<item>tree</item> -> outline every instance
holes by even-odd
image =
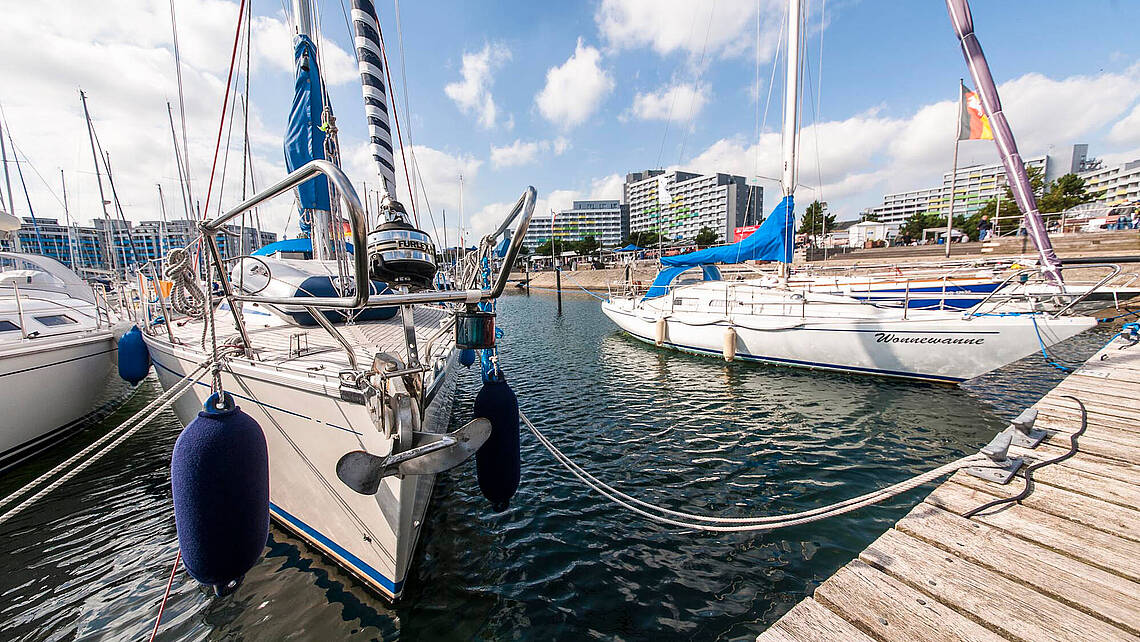
[[[560,239],[550,239],[540,245],[535,250],[535,254],[538,256],[551,256],[552,252],[552,241],[554,246],[553,250],[554,254],[559,255],[563,252],[568,251],[573,248],[566,247],[569,245],[564,240]]]
[[[641,247],[651,247],[657,245],[661,239],[657,233],[649,231],[632,232],[628,238],[628,242]]]
[[[814,236],[822,236],[826,230],[834,229],[835,225],[835,219],[834,215],[826,214],[826,204],[816,200],[807,207],[802,217],[800,226],[798,230],[798,234],[806,234]]]
[[[572,249],[582,255],[588,255],[596,252],[602,246],[593,235],[587,235],[582,240],[572,243]]]
[[[879,215],[877,214],[869,212],[861,215],[861,222],[879,222]]]
[[[1095,200],[1096,195],[1088,193],[1086,181],[1075,174],[1069,173],[1061,177],[1049,184],[1039,202],[1039,210],[1043,213],[1061,212],[1077,205]]]
[[[718,238],[715,231],[707,227],[702,227],[695,237],[695,242],[698,247],[705,247],[717,244]]]
[[[923,230],[933,228],[945,229],[946,221],[945,217],[939,214],[924,212],[917,212],[906,219],[900,227],[899,235],[905,242],[917,241],[923,239]]]

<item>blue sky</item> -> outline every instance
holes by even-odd
[[[465,208],[475,230],[487,228],[529,183],[538,187],[544,208],[566,205],[572,197],[618,196],[619,177],[630,171],[658,166],[776,175],[783,69],[779,69],[764,132],[756,136],[757,15],[761,25],[759,108],[766,100],[784,4],[781,0],[696,2],[669,0],[600,0],[576,3],[420,1],[400,5],[416,156],[434,210],[446,208],[452,225],[458,205],[456,173],[465,172]],[[949,167],[956,82],[967,72],[942,2],[812,0],[807,48],[814,86],[819,80],[820,36],[823,40],[821,127],[812,128],[813,110],[805,108],[801,171],[801,199],[821,194],[844,219],[878,203],[883,192],[930,185]],[[75,174],[78,218],[95,216],[85,140],[74,91],[81,84],[90,92],[101,136],[114,157],[129,218],[155,218],[154,182],[176,193],[164,101],[176,99],[166,3],[118,0],[107,11],[96,11],[75,0],[50,19],[32,9],[14,10],[0,34],[16,64],[0,69],[1,98],[23,152],[43,172]],[[1140,2],[1017,2],[974,0],[974,19],[1024,156],[1042,155],[1049,146],[1088,142],[1093,153],[1113,162],[1140,157],[1140,48],[1135,37]],[[237,6],[229,0],[176,0],[187,68],[193,173],[201,179],[209,170]],[[287,31],[279,1],[254,0],[253,143],[262,183],[283,173],[280,144],[292,88]],[[339,2],[321,2],[326,62],[347,168],[355,181],[376,183],[363,146],[366,136],[359,88],[354,79],[351,48]],[[403,95],[393,3],[377,1],[399,95]],[[991,142],[969,142],[962,145],[962,164],[996,159]],[[35,55],[39,48],[71,51],[71,66]],[[46,211],[56,203],[45,187],[31,187]],[[284,227],[287,203],[266,218]],[[228,180],[226,204],[236,197]],[[765,207],[776,202],[771,184]]]

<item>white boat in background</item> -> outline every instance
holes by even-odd
[[[979,288],[979,293],[969,293],[965,312],[932,290],[945,290],[950,281],[920,284],[922,292],[913,298],[908,279],[811,277],[795,279],[787,268],[793,257],[794,201],[797,172],[801,0],[789,1],[786,83],[783,131],[783,200],[756,231],[738,243],[660,259],[663,267],[647,292],[612,296],[601,304],[605,314],[626,332],[643,341],[683,351],[792,366],[954,383],[968,380],[1008,364],[1095,326],[1095,318],[1063,316],[1079,299],[1063,300],[1056,312],[1046,311],[1037,297],[999,292],[1012,281],[988,276],[964,284]],[[716,263],[739,263],[747,260],[779,261],[779,274],[733,282],[722,281]],[[1052,287],[1060,288],[1061,265],[1049,247],[1048,238],[1030,234],[1041,250],[1041,270]],[[1025,207],[1031,233],[1042,226],[1035,207]],[[701,281],[677,282],[699,267]],[[1005,143],[1017,155],[1011,139]]]
[[[105,306],[89,285],[61,263],[42,256],[0,251],[0,409],[0,468],[10,467],[69,435],[94,413],[114,401],[119,387],[113,374],[118,333]]]

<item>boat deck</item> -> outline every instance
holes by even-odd
[[[268,324],[259,317],[247,313],[245,317],[247,330],[258,361],[290,369],[309,370],[330,368],[349,369],[346,351],[329,333],[319,326],[304,327],[278,324],[274,318]],[[389,352],[407,363],[407,350],[401,318],[399,314],[388,320],[335,325],[352,347],[359,364],[365,368],[371,363],[377,351]],[[450,346],[449,321],[452,317],[445,309],[419,305],[414,312],[414,323],[421,360],[426,357],[433,341],[438,345],[441,339]],[[194,320],[181,324],[174,322],[172,329],[176,340],[187,347],[202,347],[203,321]],[[236,341],[239,337],[229,310],[217,310],[218,345]],[[168,339],[163,327],[158,327],[156,333],[158,340]],[[206,335],[206,347],[210,347],[210,338]]]
[[[1088,430],[1078,439],[1079,452],[1069,460],[1034,471],[1034,491],[1019,504],[1005,504],[968,519],[962,515],[991,500],[1018,494],[1026,484],[1022,477],[1002,487],[959,471],[873,543],[759,636],[758,642],[834,640],[855,641],[976,640],[1140,640],[1140,380],[1140,346],[1122,351],[1125,341],[1117,338],[1038,402],[1037,426],[1051,434],[1037,450],[1010,449],[1018,454],[1047,460],[1067,452],[1081,415],[1070,395],[1081,399],[1088,412]]]

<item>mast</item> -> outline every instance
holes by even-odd
[[[61,185],[65,218],[67,227],[68,249],[68,255],[70,259],[70,266],[73,270],[77,269],[76,264],[75,252],[73,238],[73,230],[72,223],[70,218],[67,191],[64,170],[60,168]]]
[[[784,113],[782,137],[783,156],[782,188],[784,197],[789,199],[794,196],[797,178],[797,165],[796,161],[799,97],[799,83],[801,36],[800,0],[789,0],[787,29],[788,34]],[[779,267],[779,274],[781,281],[786,282],[788,271],[788,263],[780,262]],[[790,206],[785,209],[785,216],[794,219],[794,209]],[[794,237],[785,239],[785,243],[793,242]]]
[[[7,195],[8,207],[10,208],[9,213],[19,221],[15,209],[15,199],[12,192],[5,144],[3,134],[3,123],[0,123],[0,160],[3,164]],[[13,245],[15,252],[21,252],[22,250],[18,228],[12,232]]]
[[[296,65],[296,87],[286,143],[287,168],[292,171],[314,159],[325,158],[325,135],[321,127],[323,88],[320,78],[316,46],[310,38],[313,31],[310,0],[293,0],[293,11],[296,27],[294,42]],[[300,215],[302,221],[307,217],[309,221],[309,232],[314,260],[328,260],[334,258],[330,234],[331,206],[328,184],[325,178],[318,176],[297,187],[296,191],[302,211]]]
[[[184,183],[187,207],[187,219],[192,221],[193,217],[190,213],[193,202],[191,186],[190,161],[187,145],[188,145],[187,124],[181,67],[179,42],[175,11],[174,0],[170,0],[171,21],[176,69],[176,75],[179,93],[180,114],[182,134],[182,151],[181,155],[184,166],[180,164],[180,175],[184,176]],[[176,156],[178,151],[178,142],[175,138],[175,144]],[[173,120],[172,123],[171,121],[173,135]]]
[[[169,122],[179,180],[180,193],[183,203],[185,219],[188,221],[194,220],[191,214],[191,202],[187,185],[185,178],[181,154],[179,147],[172,114],[172,108],[169,102],[167,102]]]
[[[156,183],[162,219],[162,226],[160,230],[159,247],[156,252],[156,256],[160,257],[164,256],[168,249],[169,244],[168,239],[168,234],[167,223],[168,219],[165,206],[165,202],[160,182]]]
[[[385,72],[379,33],[379,23],[372,0],[353,0],[351,13],[356,51],[370,139],[370,150],[379,174],[382,195],[393,199],[397,197],[392,137],[389,114],[388,93],[384,80]]]
[[[85,93],[80,89],[79,91],[86,121],[93,160],[104,218],[107,224],[106,234],[107,248],[110,255],[110,262],[113,272],[117,275],[119,274],[118,259],[113,240],[112,222],[107,209],[108,202],[105,197],[99,160],[95,144],[92,124],[86,101]]]
[[[998,148],[1014,199],[1022,212],[1028,233],[1039,253],[1040,267],[1048,281],[1057,285],[1063,285],[1060,259],[1056,256],[1041,216],[1022,160],[1019,154],[1012,131],[1003,112],[998,92],[983,51],[975,34],[968,0],[946,0],[947,8],[984,110],[989,118],[995,142]]]

